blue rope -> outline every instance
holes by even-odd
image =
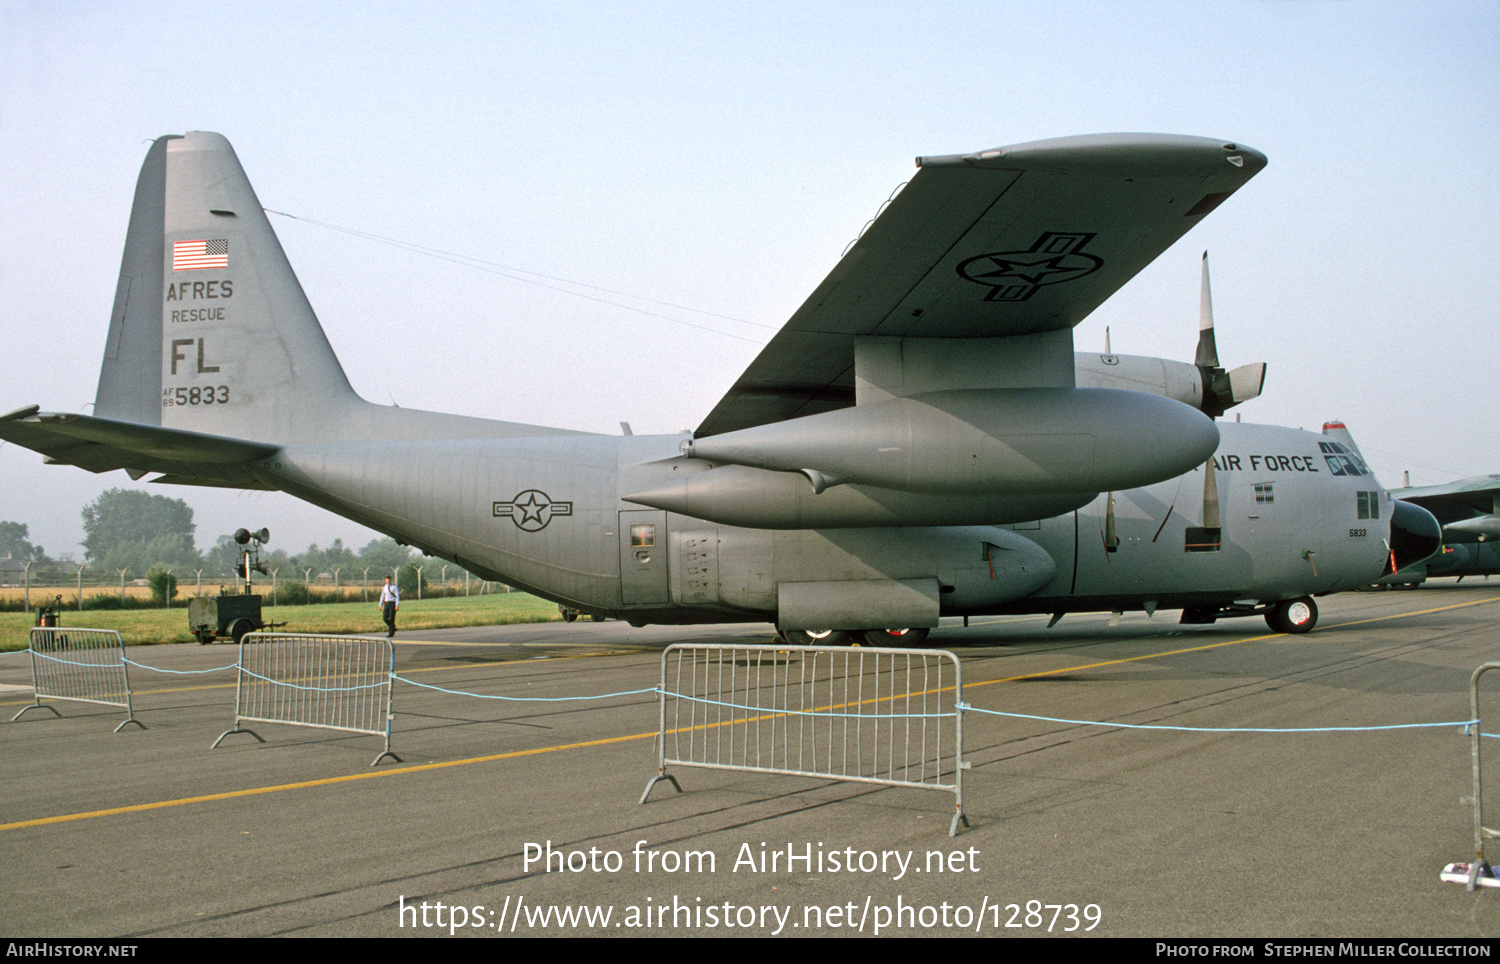
[[[1152,724],[1135,724],[1064,718],[999,711],[959,702],[953,713],[906,714],[875,714],[783,709],[725,702],[662,690],[658,687],[586,696],[546,698],[480,694],[417,682],[392,673],[379,682],[349,687],[327,687],[305,686],[268,678],[244,669],[238,663],[202,670],[172,670],[147,665],[125,658],[122,662],[155,672],[176,675],[197,675],[239,668],[249,676],[265,682],[311,692],[346,692],[377,688],[394,681],[452,695],[511,702],[565,702],[606,699],[653,693],[678,699],[755,713],[768,713],[826,718],[848,718],[864,720],[902,719],[935,719],[969,711],[1004,717],[1062,724],[1127,729],[1207,733],[1309,734],[1313,733],[1366,732],[1448,727],[1460,729],[1468,736],[1470,727],[1481,724],[1479,719],[1455,721],[1367,726],[1278,728],[1227,727],[1223,728]],[[0,655],[22,655],[27,653],[56,662],[89,668],[109,668],[119,664],[79,662],[28,649],[7,652]],[[1480,733],[1485,738],[1500,738],[1500,733]]]
[[[1420,723],[1354,727],[1267,728],[1230,727],[1226,728],[1198,727],[1107,722],[1061,718],[997,711],[960,703],[960,709],[1000,716],[1066,724],[1130,729],[1165,730],[1205,733],[1252,733],[1275,734],[1339,732],[1371,732],[1389,730],[1442,727],[1465,728],[1478,720],[1448,722]]]
[[[238,663],[202,670],[174,670],[156,667],[140,663],[125,657],[125,662],[143,669],[161,673],[177,675],[190,675],[211,673],[238,668]]]
[[[65,664],[91,668],[115,668],[122,664],[111,662],[82,662],[64,659],[50,654],[39,652],[31,651],[34,656]]]
[[[415,686],[454,695],[470,696],[474,698],[519,702],[561,702],[579,700],[594,700],[656,692],[655,688],[628,691],[590,696],[564,697],[557,698],[519,697],[480,694],[441,687],[422,683],[392,674],[390,678]]]
[[[347,692],[377,688],[387,685],[392,677],[387,677],[375,683],[346,687],[327,687],[305,686],[262,676],[241,667],[241,671],[248,676],[276,685],[312,692]]]

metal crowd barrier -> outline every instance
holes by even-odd
[[[143,730],[145,725],[134,718],[123,640],[118,632],[109,630],[65,627],[39,627],[30,629],[29,648],[33,675],[34,703],[24,708],[12,718],[12,723],[30,709],[45,708],[62,717],[56,708],[45,703],[43,699],[89,702],[124,708],[128,717],[115,728],[116,733],[132,722]]]
[[[376,638],[255,632],[242,637],[237,665],[235,726],[221,735],[210,748],[217,748],[227,736],[246,732],[264,744],[262,736],[242,725],[247,722],[278,723],[382,736],[385,745],[371,767],[388,757],[400,763],[402,759],[391,750],[393,647],[387,638]]]
[[[1489,662],[1478,667],[1470,678],[1470,723],[1469,729],[1471,752],[1473,830],[1474,859],[1472,863],[1449,865],[1442,876],[1446,879],[1457,880],[1458,873],[1466,877],[1467,890],[1474,891],[1482,882],[1487,886],[1497,886],[1494,870],[1485,855],[1485,839],[1500,835],[1500,832],[1483,826],[1482,811],[1483,796],[1482,791],[1481,748],[1483,728],[1479,707],[1479,684],[1481,676],[1489,670],[1500,668],[1500,662]]]
[[[676,644],[663,652],[659,701],[658,772],[648,783],[639,801],[644,804],[655,785],[665,779],[682,792],[669,766],[751,771],[953,792],[956,803],[949,836],[969,822],[963,811],[962,774],[967,767],[963,750],[961,665],[954,654],[944,651],[869,648]]]

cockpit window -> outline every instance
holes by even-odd
[[[1356,493],[1357,497],[1357,514],[1359,519],[1380,519],[1380,505],[1379,492],[1360,491]]]
[[[1361,477],[1371,473],[1364,462],[1347,447],[1341,443],[1326,441],[1321,441],[1319,445],[1332,474],[1336,476],[1348,476]]]

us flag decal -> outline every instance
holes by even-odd
[[[172,267],[173,271],[228,268],[228,239],[219,240],[198,240],[178,241],[173,243],[172,258]]]

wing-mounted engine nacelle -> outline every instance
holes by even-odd
[[[1075,357],[1076,384],[1081,388],[1114,389],[1149,393],[1178,401],[1212,415],[1222,414],[1223,409],[1258,396],[1263,386],[1266,370],[1266,363],[1251,363],[1226,372],[1221,369],[1209,369],[1207,379],[1204,370],[1194,364],[1158,357],[1077,353]]]
[[[1483,515],[1446,523],[1443,527],[1444,538],[1450,543],[1463,542],[1482,542],[1490,540],[1500,539],[1500,517],[1493,515]]]
[[[916,394],[684,442],[682,455],[714,462],[803,474],[816,492],[844,482],[931,495],[1013,495],[1120,490],[1146,486],[1187,473],[1211,457],[1218,444],[1218,428],[1200,412],[1156,394],[1104,389],[964,389]]]
[[[627,480],[640,485],[622,496],[623,500],[725,525],[775,530],[844,529],[878,526],[963,526],[981,518],[1000,525],[1053,517],[1077,509],[1093,500],[1096,493],[1048,493],[1019,495],[937,496],[857,485],[813,485],[807,473],[774,471],[741,465],[719,465],[699,459],[677,458],[635,467]]]

